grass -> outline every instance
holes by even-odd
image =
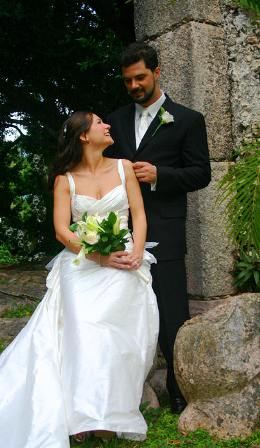
[[[5,349],[8,344],[8,343],[0,339],[0,353]]]
[[[256,432],[246,439],[242,440],[234,438],[227,441],[214,439],[205,431],[200,429],[187,435],[183,435],[177,430],[178,416],[172,414],[167,407],[158,409],[145,409],[143,412],[148,425],[148,436],[146,441],[142,442],[133,442],[115,439],[107,441],[103,441],[93,437],[88,440],[84,443],[79,444],[72,441],[70,447],[95,448],[167,448],[171,447],[186,448],[260,448],[260,431]]]
[[[19,318],[28,317],[32,315],[37,305],[38,304],[28,304],[24,305],[19,305],[15,307],[9,309],[3,312],[0,317],[3,318]]]

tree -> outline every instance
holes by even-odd
[[[133,5],[125,4],[125,0],[92,0],[86,2],[77,0],[38,0],[36,4],[31,0],[0,0],[0,25],[1,29],[0,42],[1,59],[0,66],[0,135],[2,139],[0,150],[0,161],[3,168],[0,178],[0,202],[4,201],[5,205],[0,214],[3,233],[13,227],[17,230],[21,229],[28,235],[28,241],[35,241],[31,253],[39,247],[39,232],[46,235],[44,243],[46,248],[46,238],[53,238],[49,231],[51,218],[50,199],[47,189],[45,166],[49,164],[56,149],[57,132],[66,115],[74,110],[93,110],[103,117],[116,107],[126,101],[126,95],[121,81],[117,58],[123,46],[134,40]],[[32,200],[41,204],[40,210],[49,209],[41,226],[38,220],[39,209],[32,212]],[[6,131],[16,131],[17,136],[13,142],[3,142]],[[11,245],[12,250],[28,253],[28,246],[18,248],[14,241]],[[41,165],[42,169],[36,169],[37,163]]]

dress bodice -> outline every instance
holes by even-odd
[[[75,183],[73,177],[70,173],[66,173],[69,181],[70,189],[72,218],[73,222],[79,221],[85,211],[90,215],[97,214],[103,219],[109,212],[113,211],[118,213],[124,223],[127,224],[129,212],[129,205],[125,185],[125,177],[123,165],[120,158],[117,165],[118,167],[118,172],[121,180],[121,184],[115,187],[106,194],[100,199],[98,199],[85,195],[76,194]]]

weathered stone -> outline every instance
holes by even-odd
[[[29,319],[29,317],[24,317],[22,318],[0,318],[0,340],[11,342],[17,335],[22,329],[25,326]]]
[[[174,348],[175,372],[181,391],[189,404],[182,414],[179,421],[179,429],[183,432],[193,431],[198,428],[202,428],[208,431],[211,435],[223,438],[248,436],[259,425],[260,409],[260,367],[259,363],[260,355],[260,294],[244,294],[228,299],[221,305],[206,313],[196,317],[185,323],[178,332]]]
[[[234,293],[233,278],[231,274],[233,267],[233,258],[232,254],[233,250],[225,229],[227,218],[224,212],[224,204],[221,205],[217,203],[219,192],[217,187],[219,181],[227,171],[229,166],[229,162],[212,162],[212,181],[207,188],[188,195],[187,241],[187,254],[186,258],[188,285],[188,291],[190,295],[203,297],[218,296],[230,294]]]
[[[22,269],[15,269],[15,268],[6,270],[0,272],[2,281],[0,284],[0,292],[6,293],[15,297],[41,299],[46,291],[46,277],[48,273],[45,269],[34,270]]]
[[[260,106],[260,93],[259,84],[260,62],[259,56],[260,40],[260,35],[259,24],[251,20],[250,16],[244,11],[237,11],[225,4],[227,0],[221,0],[222,6],[223,20],[222,22],[226,37],[226,46],[228,58],[228,74],[231,80],[230,99],[230,104],[232,111],[232,128],[234,144],[239,145],[242,140],[246,137],[248,142],[248,133],[253,138],[252,126],[259,126]]]
[[[153,0],[135,0],[135,23],[137,39],[144,39],[160,35],[172,29],[181,24],[191,20],[201,22],[216,24],[220,24],[221,17],[218,0],[211,0],[210,2],[207,0]]]
[[[231,149],[231,121],[229,97],[229,82],[227,72],[227,58],[225,46],[224,35],[222,28],[217,27],[202,23],[190,22],[173,31],[161,36],[152,43],[158,50],[160,57],[162,73],[162,87],[170,96],[173,100],[203,113],[206,121],[210,154],[213,160],[222,160],[229,157]]]
[[[165,369],[159,369],[155,371],[149,382],[149,383],[157,395],[158,396],[160,397],[165,391],[166,393],[166,382],[167,370]]]
[[[149,407],[154,408],[159,408],[160,406],[157,396],[152,387],[146,382],[145,381],[142,398],[141,402],[144,403],[149,403]]]
[[[211,297],[210,300],[197,300],[199,299],[193,300],[189,300],[189,306],[190,316],[193,317],[206,312],[225,302],[226,298],[216,299],[215,299]]]

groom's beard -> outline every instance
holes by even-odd
[[[142,88],[134,89],[130,91],[128,91],[129,95],[131,96],[135,103],[140,104],[144,104],[152,98],[154,94],[155,88],[155,82],[151,90],[146,91]],[[144,93],[144,95],[140,97],[136,96],[140,93]]]

